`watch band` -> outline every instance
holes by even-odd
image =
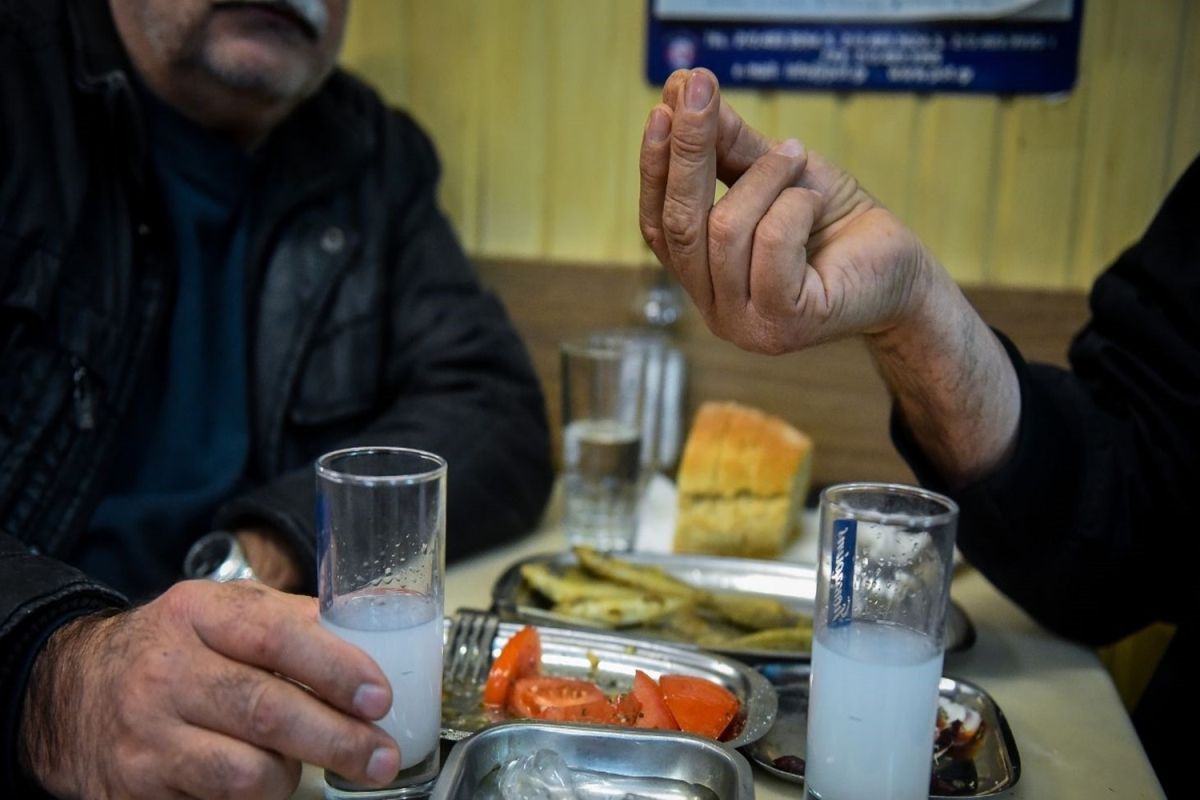
[[[233,533],[226,531],[214,531],[202,537],[194,543],[187,554],[184,564],[184,574],[186,578],[210,579],[221,582],[243,579],[258,580],[250,565],[240,544]]]

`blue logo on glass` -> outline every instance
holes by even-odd
[[[828,609],[829,627],[839,627],[849,624],[852,619],[854,559],[856,544],[856,520],[843,519],[833,521],[832,544],[832,558],[829,588],[830,595]]]

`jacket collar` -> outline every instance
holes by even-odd
[[[377,148],[376,129],[361,104],[356,102],[354,81],[337,69],[320,89],[299,107],[274,130],[264,145],[267,161],[265,180],[290,187],[289,193],[307,195],[356,176]]]
[[[67,0],[67,14],[73,46],[75,81],[80,88],[93,90],[106,84],[115,73],[127,76],[133,69],[121,42],[111,15],[108,0]]]

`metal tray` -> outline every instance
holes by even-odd
[[[619,556],[630,563],[658,566],[671,575],[700,589],[775,599],[809,617],[813,614],[817,582],[816,569],[812,564],[709,556],[632,552]],[[601,626],[553,613],[548,602],[529,587],[520,574],[521,565],[529,563],[545,563],[562,572],[578,563],[570,551],[538,555],[516,562],[503,572],[492,588],[492,610],[503,617],[516,621],[587,630],[608,630]],[[973,625],[963,609],[952,601],[947,614],[945,648],[949,653],[965,650],[974,644],[976,633]],[[784,660],[807,661],[812,657],[809,651],[788,651],[710,646],[707,650],[731,656],[747,663],[768,663]],[[666,638],[663,632],[650,628],[622,628],[621,635],[659,641],[669,641],[677,647],[699,649],[692,643]]]
[[[982,717],[981,737],[964,751],[952,749],[934,758],[931,798],[980,797],[1007,791],[1019,781],[1021,770],[1019,752],[1005,716],[989,695],[977,686],[966,681],[944,676],[940,684],[940,693],[943,698],[977,711]],[[775,686],[778,697],[778,711],[775,723],[767,735],[741,749],[753,762],[771,774],[793,783],[804,784],[804,777],[798,774],[805,754],[810,664],[793,663],[760,664],[757,668]]]
[[[431,795],[431,800],[468,800],[477,797],[482,782],[493,770],[519,756],[543,748],[557,752],[572,768],[611,773],[624,776],[668,778],[703,786],[723,800],[753,800],[754,791],[751,767],[742,755],[701,737],[675,732],[538,722],[506,722],[491,725],[455,746],[446,760]]]
[[[760,672],[736,660],[699,650],[681,648],[665,643],[639,640],[607,632],[586,631],[536,624],[543,651],[543,673],[595,681],[609,694],[631,690],[635,670],[641,670],[656,679],[663,673],[680,673],[707,678],[729,689],[741,701],[741,729],[734,737],[715,744],[733,749],[749,744],[764,736],[775,723],[777,701],[775,689]],[[444,663],[442,739],[463,740],[487,726],[504,720],[503,715],[485,710],[482,704],[482,682],[456,680],[455,660],[471,656],[447,645]],[[487,667],[524,623],[502,621],[496,616],[464,608],[456,614],[458,621],[485,631],[490,642],[484,653],[486,663],[480,674],[486,679]],[[448,645],[454,620],[446,619],[446,640]],[[609,732],[630,729],[607,725],[594,725]]]

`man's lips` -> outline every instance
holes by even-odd
[[[324,32],[328,22],[328,13],[322,0],[218,0],[213,4],[216,10],[231,9],[252,9],[285,19],[299,28],[306,37],[314,41],[319,39]]]

